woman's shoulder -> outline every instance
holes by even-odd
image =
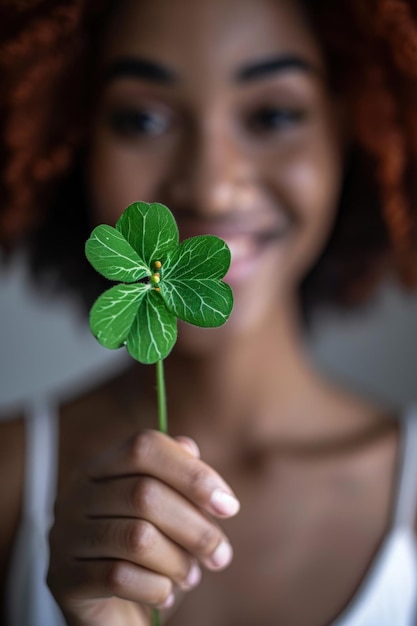
[[[2,457],[0,463],[3,459],[3,455],[7,456],[9,444],[18,444],[19,441],[23,445],[24,437],[24,421],[23,412],[7,412],[0,417],[0,430],[1,434],[0,443],[0,450]]]
[[[24,477],[24,463],[25,447],[24,420],[22,416],[9,416],[1,419],[0,424],[0,495],[2,506],[2,512],[0,516],[0,584],[2,589],[5,583],[11,552],[21,513]]]
[[[0,488],[2,496],[2,504],[5,505],[4,498],[11,499],[15,497],[17,487],[21,488],[23,480],[25,444],[24,423],[23,415],[12,415],[4,417],[0,420]],[[2,526],[3,514],[0,517],[0,530]],[[7,506],[2,506],[3,512],[8,510]]]
[[[388,527],[414,528],[417,537],[417,404],[413,403],[406,406],[391,408],[379,407],[370,403],[364,414],[364,422],[365,426],[362,439],[364,446],[364,459],[369,472],[371,488],[369,494],[385,493],[389,506]],[[389,489],[382,489],[383,485],[388,485]]]
[[[322,399],[320,417],[323,425],[322,429],[329,434],[329,440],[343,451],[355,454],[361,451],[364,455],[371,454],[381,448],[396,449],[402,428],[401,421],[401,410],[397,407],[388,405],[327,379],[322,384]]]

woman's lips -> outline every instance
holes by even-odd
[[[217,236],[224,240],[230,248],[231,254],[231,264],[224,280],[234,286],[254,279],[257,272],[262,270],[265,254],[271,244],[283,238],[289,229],[289,222],[285,224],[275,224],[261,230],[244,226],[240,223],[235,225],[229,224],[223,225],[204,224],[203,228],[199,229],[195,223],[193,228],[190,224],[180,229],[181,236],[186,238],[204,234],[209,234]]]
[[[231,264],[224,280],[233,284],[250,280],[256,269],[256,261],[261,251],[259,244],[251,237],[243,235],[225,238],[225,240],[229,247],[231,252]]]
[[[270,248],[270,244],[277,241],[285,236],[287,230],[276,229],[265,232],[261,232],[254,234],[240,234],[223,237],[230,249],[231,253],[231,265],[225,277],[226,282],[230,282],[233,285],[255,279],[257,273],[261,272],[266,262],[265,256]]]

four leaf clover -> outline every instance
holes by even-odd
[[[115,349],[125,345],[131,356],[142,363],[150,364],[164,359],[174,346],[177,336],[177,318],[201,327],[217,327],[226,322],[234,305],[231,287],[222,280],[230,265],[230,251],[226,243],[216,236],[205,235],[189,238],[180,243],[177,225],[171,212],[164,204],[137,202],[127,207],[114,227],[106,225],[96,226],[86,244],[86,256],[93,267],[106,278],[118,283],[103,293],[95,302],[90,312],[90,325],[92,333],[105,348]]]

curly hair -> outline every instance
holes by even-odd
[[[352,137],[337,220],[326,250],[304,282],[303,294],[308,307],[322,303],[349,307],[367,299],[383,274],[393,271],[405,287],[417,287],[417,180],[417,7],[409,0],[302,0],[321,43],[327,63],[330,88],[348,104]],[[75,290],[89,304],[101,288],[100,279],[84,261],[83,246],[89,232],[88,194],[83,178],[86,138],[95,97],[94,67],[97,38],[113,4],[107,0],[1,0],[0,43],[0,108],[2,116],[0,159],[2,167],[0,221],[0,243],[7,251],[23,240],[28,248],[34,276],[46,280],[49,285],[60,285]],[[57,229],[66,234],[57,241]]]

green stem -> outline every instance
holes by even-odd
[[[158,405],[158,426],[160,431],[164,433],[168,433],[167,413],[166,396],[164,374],[164,370],[163,359],[156,362],[157,391]]]
[[[164,369],[163,360],[156,361],[156,376],[157,388],[158,410],[158,427],[160,432],[167,433],[168,431],[167,412],[166,393],[165,388]],[[160,616],[158,610],[154,608],[153,615],[153,626],[160,626]]]

